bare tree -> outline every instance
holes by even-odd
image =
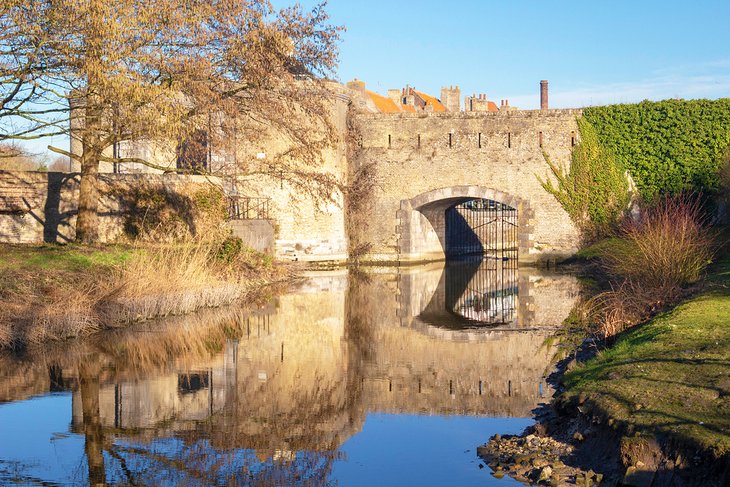
[[[328,115],[328,102],[321,77],[332,71],[336,63],[339,28],[329,25],[324,3],[305,13],[299,5],[276,12],[267,0],[41,0],[30,2],[5,0],[0,8],[0,140],[34,138],[66,134],[79,140],[82,149],[79,153],[48,147],[80,163],[81,173],[77,235],[78,241],[91,242],[96,240],[99,162],[135,162],[166,171],[173,169],[142,158],[125,158],[109,152],[109,148],[122,141],[157,141],[179,149],[184,140],[196,140],[195,134],[205,130],[207,144],[244,138],[249,141],[275,131],[290,147],[282,156],[255,170],[280,175],[286,174],[305,185],[309,178],[325,195],[336,182],[313,169],[320,163],[323,148],[332,140],[334,131]],[[292,123],[298,117],[306,117],[310,124]]]
[[[0,143],[0,170],[21,171],[36,171],[44,167],[43,160],[35,155],[29,153],[21,147],[16,144],[4,143]]]

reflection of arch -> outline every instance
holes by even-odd
[[[521,255],[527,255],[531,246],[531,226],[528,221],[533,217],[533,212],[527,200],[501,191],[480,186],[456,186],[432,190],[402,201],[396,216],[399,220],[397,249],[401,260],[418,260],[439,259],[444,257],[446,230],[445,211],[455,205],[474,199],[483,199],[495,201],[517,209],[518,215],[518,250]]]
[[[499,330],[531,329],[534,325],[533,314],[530,310],[532,299],[528,275],[518,271],[516,262],[477,257],[447,261],[440,276],[438,286],[433,292],[428,303],[420,310],[412,310],[414,319],[411,325],[417,328],[435,328],[454,331]],[[479,306],[475,302],[475,296],[479,296]]]

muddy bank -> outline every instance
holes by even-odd
[[[727,456],[717,458],[710,452],[638,431],[632,425],[594,415],[587,404],[562,403],[556,400],[555,405],[543,409],[537,423],[518,436],[493,436],[488,443],[478,448],[478,454],[492,470],[492,475],[500,477],[506,474],[526,484],[559,486],[586,485],[647,487],[670,486],[697,486],[718,487],[730,485],[730,462]]]

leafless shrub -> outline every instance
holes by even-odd
[[[674,290],[699,281],[714,254],[714,234],[703,211],[699,196],[691,194],[664,198],[650,208],[637,220],[628,222],[623,229],[623,235],[629,245],[617,248],[617,252],[606,257],[605,262],[610,274],[629,280],[646,288],[657,290],[669,294]]]
[[[656,312],[680,299],[688,287],[700,281],[715,252],[715,235],[703,211],[699,196],[693,193],[671,197],[665,197],[644,212],[639,219],[627,223],[623,226],[622,235],[625,245],[615,246],[603,259],[603,264],[613,283],[611,290],[599,294],[586,302],[583,311],[585,318],[593,324],[595,333],[605,337],[614,335],[647,319]]]

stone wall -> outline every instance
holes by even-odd
[[[359,209],[351,215],[350,228],[351,248],[369,248],[367,259],[413,261],[443,258],[443,226],[438,218],[448,207],[471,198],[486,198],[502,202],[518,209],[520,225],[520,258],[522,262],[540,260],[573,253],[578,247],[578,232],[568,215],[551,195],[543,189],[537,177],[548,177],[550,170],[542,155],[544,150],[555,162],[569,166],[572,146],[577,142],[577,110],[551,110],[547,111],[514,111],[502,113],[390,114],[360,114],[355,121],[358,137],[351,167],[353,174],[370,166],[376,181]]]
[[[73,241],[75,237],[75,227],[78,210],[78,197],[80,177],[79,173],[39,172],[12,172],[0,171],[0,242],[36,244],[43,243],[63,243]],[[103,174],[99,176],[101,197],[99,208],[99,234],[102,242],[114,242],[125,238],[126,211],[122,199],[118,195],[140,186],[162,185],[174,192],[184,196],[213,184],[220,184],[216,179],[200,176],[169,174],[162,175],[142,174]],[[196,222],[182,214],[181,217],[192,233],[196,232]]]
[[[321,165],[295,160],[291,163],[295,171],[311,171],[315,178],[326,175],[343,184],[350,183],[362,194],[356,206],[335,188],[328,199],[312,199],[304,186],[270,172],[292,150],[294,142],[273,132],[256,139],[236,141],[236,165],[242,170],[236,184],[226,183],[226,190],[244,197],[271,198],[270,217],[273,222],[276,258],[296,260],[345,260],[355,252],[372,261],[420,261],[444,258],[445,209],[472,198],[486,198],[510,205],[518,210],[518,242],[521,263],[555,258],[573,253],[578,247],[578,230],[554,197],[543,189],[537,177],[547,178],[550,172],[542,151],[559,164],[569,165],[572,146],[578,142],[577,110],[374,114],[348,111],[349,91],[338,84],[333,89],[330,117],[336,137],[321,149]],[[79,179],[78,173],[0,173],[0,241],[21,243],[60,242],[73,240]],[[154,174],[102,174],[102,184],[157,182],[172,186],[208,181],[206,177]],[[121,209],[116,201],[104,198],[101,207],[101,240],[112,241],[121,237]],[[311,130],[324,130],[314,122]]]
[[[238,191],[242,196],[271,198],[270,215],[275,225],[275,254],[278,259],[305,261],[330,260],[347,260],[348,240],[345,224],[344,197],[340,190],[334,188],[327,198],[314,198],[307,190],[314,187],[313,183],[322,176],[336,180],[341,185],[345,185],[348,177],[347,138],[348,97],[340,85],[335,85],[332,90],[340,90],[331,99],[329,116],[334,138],[320,150],[321,160],[316,162],[297,159],[284,161],[284,165],[292,167],[289,176],[279,177],[266,168],[272,164],[276,168],[279,160],[293,150],[296,154],[296,145],[286,136],[270,130],[258,140],[251,143],[239,142],[237,159],[243,174],[252,174],[239,178]],[[295,170],[310,176],[304,184],[297,183],[297,177],[290,177]],[[310,127],[312,131],[323,131],[323,125],[314,120]]]
[[[274,228],[271,221],[262,219],[253,219],[249,220],[232,220],[227,223],[232,232],[233,236],[240,238],[245,246],[259,252],[274,255],[274,243],[275,237],[274,232]]]

